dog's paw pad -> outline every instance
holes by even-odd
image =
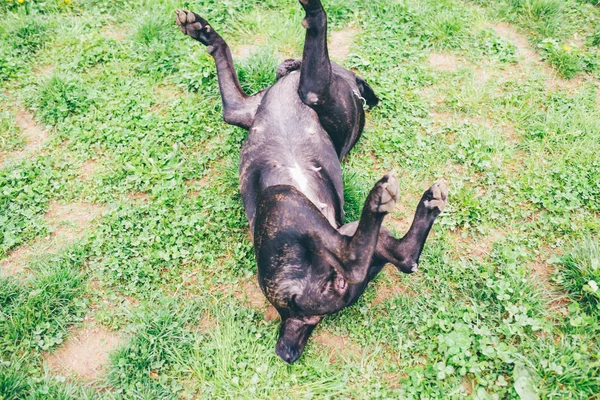
[[[424,195],[424,204],[427,209],[433,210],[437,208],[440,212],[443,211],[447,203],[448,190],[446,185],[443,181],[439,181],[434,184]]]
[[[371,211],[379,213],[388,213],[394,209],[398,196],[398,181],[394,175],[387,175],[375,185],[370,203]]]
[[[175,22],[183,33],[195,39],[208,46],[213,43],[216,36],[216,34],[208,22],[199,15],[193,12],[185,10],[178,9],[174,11],[176,15]]]

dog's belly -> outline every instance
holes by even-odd
[[[332,142],[327,133],[320,124],[317,114],[300,100],[297,92],[299,73],[294,72],[275,83],[265,95],[256,115],[255,121],[242,148],[240,158],[240,188],[249,220],[252,227],[257,204],[257,198],[266,187],[277,185],[287,185],[294,186],[308,198],[325,216],[336,229],[342,222],[343,192],[341,167]]]

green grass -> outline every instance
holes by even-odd
[[[332,29],[357,28],[346,65],[368,80],[382,102],[367,115],[368,123],[360,142],[344,162],[346,219],[355,220],[373,183],[385,173],[396,169],[402,190],[401,203],[385,224],[399,235],[404,233],[395,221],[410,219],[422,191],[442,177],[450,184],[449,206],[437,222],[423,254],[419,273],[405,277],[391,271],[377,278],[356,305],[323,321],[299,362],[289,367],[274,352],[278,323],[264,320],[263,310],[244,303],[240,288],[256,278],[255,258],[237,182],[238,154],[246,132],[223,123],[214,62],[199,45],[186,38],[174,27],[172,9],[185,6],[203,14],[232,46],[255,45],[246,59],[234,59],[243,87],[251,93],[272,84],[279,59],[302,54],[302,11],[297,2],[279,0],[171,2],[63,1],[33,2],[0,2],[0,259],[12,257],[13,252],[45,240],[52,230],[46,215],[52,201],[94,203],[106,210],[84,236],[49,254],[35,254],[18,274],[0,279],[0,398],[404,398],[519,398],[590,399],[600,393],[599,256],[600,214],[600,116],[597,84],[600,68],[600,21],[595,0],[488,0],[324,1]],[[99,326],[120,333],[124,342],[112,352],[103,377],[91,382],[49,368],[47,358],[92,318]],[[36,151],[23,152],[27,141],[16,115],[27,111],[50,138]],[[523,61],[522,49],[498,30],[499,23],[507,24],[528,43],[540,59]],[[441,70],[428,63],[432,52],[454,64]],[[327,335],[343,338],[343,345],[324,345]],[[90,162],[94,170],[85,178],[81,173]]]

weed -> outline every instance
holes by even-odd
[[[592,237],[585,240],[580,243],[573,244],[572,251],[565,255],[562,259],[559,265],[559,280],[576,299],[590,312],[594,312],[597,308],[600,301],[600,291],[598,287],[600,280],[600,248],[597,238]]]

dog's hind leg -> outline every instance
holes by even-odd
[[[429,189],[424,193],[419,203],[411,226],[405,236],[400,239],[396,239],[389,230],[382,227],[380,231],[375,253],[373,257],[372,266],[381,267],[387,263],[392,263],[401,271],[405,273],[412,273],[417,271],[419,259],[430,230],[435,220],[445,208],[448,192],[446,186],[443,182],[437,182]],[[357,230],[358,222],[354,222],[343,226],[339,229],[340,233],[349,236],[354,235]]]
[[[327,17],[320,0],[299,0],[305,10],[306,15],[302,23],[306,31],[298,94],[304,103],[315,110],[321,123],[331,138],[340,159],[349,151],[359,138],[364,126],[364,112],[357,79],[353,73],[338,66],[333,67],[329,57],[327,43]]]
[[[247,96],[241,87],[233,64],[231,52],[225,40],[209,25],[207,21],[197,14],[184,10],[176,10],[176,22],[182,32],[206,46],[209,54],[214,58],[216,66],[220,91],[223,105],[223,117],[226,123],[249,129],[253,123],[258,106],[264,93],[260,92],[253,96]]]
[[[320,0],[299,0],[305,10],[306,15],[302,23],[306,30],[299,88],[299,93],[304,103],[310,106],[324,105],[329,94],[329,88],[332,81],[332,68],[328,53],[327,42],[327,17]]]

